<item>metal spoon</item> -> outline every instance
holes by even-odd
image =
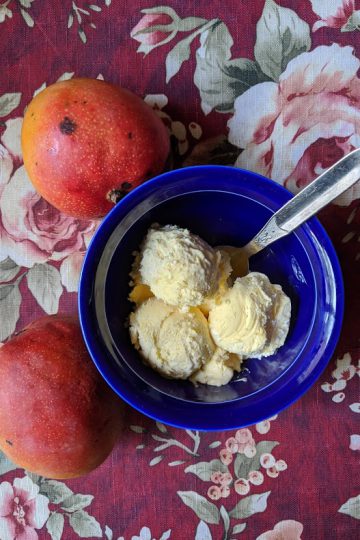
[[[230,254],[234,277],[245,276],[249,271],[249,258],[274,242],[292,232],[337,197],[356,183],[360,178],[360,148],[351,152],[333,165],[277,211],[251,241],[242,248],[236,248],[228,246],[221,247]]]

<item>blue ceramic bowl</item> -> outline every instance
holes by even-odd
[[[129,274],[135,251],[152,223],[173,224],[189,229],[203,238],[211,245],[227,245],[242,246],[254,236],[277,209],[291,198],[291,194],[276,183],[253,173],[235,168],[218,166],[200,166],[171,171],[145,183],[125,197],[106,217],[92,240],[86,255],[80,280],[79,301],[80,320],[85,341],[94,362],[110,386],[129,404],[150,417],[178,427],[205,430],[225,430],[253,424],[277,413],[301,396],[318,378],[332,355],[339,335],[343,313],[343,285],[338,261],[330,240],[317,220],[313,219],[293,233],[277,242],[251,259],[251,270],[265,273],[273,283],[281,284],[292,303],[291,325],[285,345],[273,356],[261,360],[253,359],[246,361],[244,370],[227,385],[219,388],[203,385],[195,387],[189,382],[165,379],[143,363],[130,341],[126,322],[132,307],[127,299],[129,292]]]

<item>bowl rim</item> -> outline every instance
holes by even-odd
[[[335,280],[336,298],[336,309],[334,325],[323,355],[307,378],[304,384],[300,384],[296,392],[284,399],[282,405],[274,407],[268,406],[266,414],[256,416],[256,421],[252,420],[248,421],[240,419],[232,425],[224,427],[220,425],[205,427],[195,421],[190,425],[177,420],[169,419],[157,414],[151,413],[132,396],[132,392],[127,393],[125,388],[120,388],[107,362],[103,361],[96,353],[97,341],[89,330],[89,320],[88,299],[85,293],[85,288],[90,278],[86,268],[97,266],[96,259],[100,259],[104,245],[101,239],[104,232],[120,211],[125,215],[111,227],[110,235],[125,216],[136,206],[143,201],[150,195],[172,180],[174,176],[194,172],[198,175],[204,174],[208,171],[232,171],[255,179],[290,198],[293,194],[275,181],[248,170],[222,165],[200,165],[176,169],[165,172],[138,186],[119,202],[103,219],[90,242],[85,255],[80,276],[78,300],[78,309],[81,329],[86,346],[93,361],[102,376],[113,390],[126,402],[138,411],[155,420],[160,421],[177,428],[196,429],[210,431],[226,430],[248,426],[277,414],[288,407],[306,393],[320,376],[326,367],[333,354],[339,338],[344,314],[344,284],[340,264],[334,247],[328,235],[318,219],[313,217],[306,223],[321,241],[322,245],[328,254]],[[215,403],[196,403],[190,402],[193,407],[217,407],[231,406],[235,401]],[[197,191],[215,191],[210,188],[204,188]],[[178,400],[165,394],[166,400]],[[97,244],[100,244],[100,256],[98,254]],[[282,386],[277,392],[283,391]],[[272,386],[274,381],[267,386]]]

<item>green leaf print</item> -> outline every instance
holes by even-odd
[[[167,15],[175,20],[179,18],[175,10],[169,6],[164,6],[160,5],[162,6],[157,6],[150,8],[146,8],[141,10],[141,13],[148,14],[167,14]]]
[[[360,519],[360,494],[355,497],[351,498],[345,503],[341,506],[338,512],[349,515],[350,516],[357,519]]]
[[[229,513],[231,518],[240,519],[246,519],[256,513],[264,512],[267,507],[267,499],[271,492],[269,491],[264,493],[251,495],[245,498],[240,500],[237,504]]]
[[[65,81],[70,79],[74,76],[75,72],[64,72],[57,80],[57,82]]]
[[[80,510],[73,513],[69,515],[69,521],[70,525],[76,534],[82,538],[89,538],[94,537],[99,538],[103,537],[102,532],[100,525],[95,518],[84,511]]]
[[[0,451],[0,475],[2,475],[6,474],[6,473],[16,469],[18,467],[14,464]]]
[[[212,537],[211,532],[208,526],[204,521],[200,521],[197,527],[195,535],[195,540],[212,540]]]
[[[167,433],[168,430],[167,430],[166,426],[162,423],[158,421],[156,421],[156,425],[159,431],[161,431],[163,433]]]
[[[176,27],[178,31],[186,32],[189,31],[193,30],[206,23],[207,23],[207,20],[202,18],[196,17],[186,17],[186,18],[176,21]]]
[[[227,536],[228,530],[229,532],[230,522],[230,518],[228,513],[224,506],[222,505],[220,509],[220,514],[223,521],[224,525],[225,536]]]
[[[61,503],[61,508],[67,512],[71,513],[76,511],[81,510],[90,505],[95,496],[90,495],[76,494],[72,494]]]
[[[239,534],[244,531],[247,525],[246,523],[242,523],[234,526],[232,532],[233,535]]]
[[[28,26],[32,28],[34,25],[34,21],[30,15],[29,13],[22,9],[20,9],[21,14],[24,20]]]
[[[255,62],[246,58],[231,59],[231,48],[233,44],[233,40],[226,25],[218,19],[212,27],[201,34],[199,47],[196,53],[196,67],[194,75],[194,83],[199,89],[202,101],[202,109],[206,115],[215,108],[218,112],[228,112],[232,111],[235,99],[252,86],[266,79]]]
[[[204,19],[192,18],[182,19],[178,19],[174,25],[175,32],[182,31],[186,31],[186,28],[195,29],[192,33],[177,43],[172,50],[171,49],[166,58],[166,82],[168,83],[172,77],[178,73],[184,61],[189,60],[191,51],[190,46],[193,40],[200,34],[205,33],[218,19],[207,21]],[[185,24],[190,19],[196,19],[190,24]]]
[[[40,488],[40,493],[47,496],[49,498],[50,502],[54,504],[58,504],[62,502],[73,494],[72,490],[66,486],[63,482],[52,480],[45,480],[43,481],[37,482]]]
[[[10,114],[13,110],[17,108],[20,103],[22,93],[5,93],[7,94],[3,94],[0,98],[0,117],[4,117]]]
[[[38,303],[47,314],[55,314],[58,312],[59,304],[59,300],[63,290],[61,283],[60,273],[58,269],[46,263],[42,264],[36,264],[28,270],[27,281],[29,289]]]
[[[178,491],[177,493],[181,499],[184,503],[186,505],[193,510],[198,517],[205,522],[211,524],[218,524],[219,522],[220,516],[218,508],[212,503],[202,496],[197,493],[193,491]]]
[[[46,523],[46,528],[52,540],[59,540],[61,539],[64,527],[64,517],[61,513],[53,512],[55,513],[51,514],[47,522]]]
[[[357,10],[352,13],[347,21],[341,28],[341,32],[349,32],[357,30],[359,30],[360,26],[360,10]]]
[[[11,335],[15,331],[17,320],[18,322],[22,297],[17,282],[10,284],[0,285],[0,322],[1,320],[0,329],[0,341],[3,341]]]
[[[0,262],[0,282],[7,282],[12,280],[18,273],[20,269],[20,267],[13,261],[9,258],[6,258],[6,259]]]
[[[228,467],[222,463],[219,459],[215,459],[209,462],[201,462],[188,466],[185,470],[186,473],[193,473],[199,478],[204,481],[210,481],[212,473],[217,471],[224,472],[228,472]]]
[[[168,83],[174,75],[176,75],[180,69],[183,63],[190,58],[190,46],[195,36],[190,35],[180,41],[171,49],[166,58],[166,82]]]
[[[143,433],[147,430],[144,427],[135,425],[130,425],[130,430],[136,433],[141,434],[139,433]]]
[[[310,49],[311,42],[309,25],[298,16],[293,10],[279,6],[272,0],[266,0],[262,14],[257,24],[256,31],[256,41],[254,51],[255,58],[263,72],[276,82],[279,78],[280,74],[284,71],[289,61],[301,53]]]
[[[150,466],[154,466],[161,462],[163,460],[164,456],[160,455],[162,456],[158,456],[152,459],[149,463]]]

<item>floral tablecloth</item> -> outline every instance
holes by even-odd
[[[4,342],[15,332],[43,313],[75,312],[78,277],[83,255],[97,223],[65,217],[38,196],[30,184],[22,163],[20,132],[24,110],[31,97],[52,82],[77,76],[99,77],[138,92],[157,112],[171,131],[175,167],[204,163],[222,163],[255,170],[297,192],[336,160],[360,144],[360,11],[354,0],[255,0],[171,1],[162,7],[149,0],[126,2],[113,0],[0,0],[0,342]],[[338,347],[324,375],[302,399],[278,416],[246,429],[221,433],[205,433],[171,428],[153,421],[124,406],[125,424],[121,440],[104,465],[84,478],[65,482],[48,480],[17,468],[0,453],[0,540],[103,538],[109,540],[193,539],[318,540],[360,538],[360,507],[359,462],[360,440],[359,343],[360,183],[320,215],[336,247],[344,274],[346,297],[345,322]]]

